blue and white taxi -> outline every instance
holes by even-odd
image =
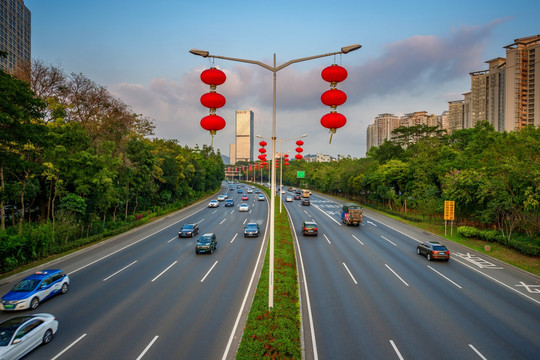
[[[19,282],[6,294],[2,298],[0,302],[0,310],[7,311],[30,309],[34,310],[38,307],[40,302],[45,300],[57,294],[62,294],[67,293],[70,281],[68,276],[62,270],[56,269],[50,269],[46,270],[38,271]]]

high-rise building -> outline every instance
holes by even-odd
[[[254,145],[254,115],[252,111],[248,110],[240,110],[236,112],[236,128],[234,154],[231,152],[231,164],[241,161],[249,162],[253,161]]]
[[[505,130],[510,131],[522,128],[529,125],[540,126],[540,35],[536,35],[513,40],[512,44],[505,46],[506,52],[506,75]]]
[[[31,61],[31,13],[25,5],[23,0],[0,0],[0,50],[7,53],[7,58],[0,57],[0,68],[7,72],[12,73],[19,67],[28,69]]]
[[[449,101],[448,117],[448,121],[449,127],[450,132],[457,130],[463,129],[464,107],[465,100],[456,100],[454,101]]]
[[[467,128],[475,127],[478,122],[484,121],[488,121],[487,112],[487,86],[488,70],[470,72],[471,79],[470,106],[469,113],[471,119],[466,119],[465,126]]]
[[[493,126],[495,130],[500,132],[504,131],[505,117],[505,87],[506,65],[506,59],[504,58],[498,57],[485,62],[489,65],[487,80],[487,119]]]

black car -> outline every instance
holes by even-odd
[[[213,253],[213,251],[217,249],[217,244],[216,235],[213,233],[205,233],[197,241],[195,250],[196,254],[203,253],[201,252]]]
[[[193,223],[191,224],[184,224],[179,232],[179,237],[192,237],[197,234],[199,233],[199,229],[198,224]]]
[[[305,206],[310,206],[310,202],[309,198],[302,198],[301,200],[301,204]]]
[[[224,206],[227,207],[234,207],[234,201],[232,199],[228,199],[226,200],[225,201]]]
[[[259,235],[259,224],[257,223],[247,223],[244,229],[244,237],[258,237]]]
[[[440,259],[446,261],[450,260],[450,253],[448,249],[442,244],[438,242],[434,241],[428,241],[421,244],[417,245],[417,254],[426,256],[427,260],[430,261],[434,259]]]
[[[302,225],[302,231],[304,236],[308,235],[312,235],[317,236],[318,234],[318,228],[316,222],[312,221],[304,221]]]
[[[294,200],[301,200],[301,198],[300,194],[295,194],[294,196]]]

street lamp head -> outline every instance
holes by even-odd
[[[201,56],[204,57],[208,57],[209,53],[208,51],[200,50],[196,49],[192,49],[188,51],[195,55]]]
[[[308,134],[304,134],[299,137],[302,138],[309,136],[308,135]]]
[[[361,45],[359,44],[353,44],[355,45],[346,46],[341,48],[341,52],[345,54],[349,53],[350,52],[354,51],[361,48]]]

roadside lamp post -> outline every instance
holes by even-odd
[[[276,76],[278,71],[292,64],[324,57],[348,53],[362,48],[360,44],[353,44],[353,45],[342,47],[340,51],[294,59],[277,66],[276,63],[276,55],[274,52],[273,61],[273,66],[258,61],[246,59],[237,58],[215,55],[211,55],[208,51],[196,49],[189,50],[190,53],[201,57],[219,59],[254,64],[262,67],[273,73],[273,104],[272,127],[272,154],[271,187],[270,222],[269,257],[269,290],[268,307],[273,309],[274,287],[274,247],[275,195],[275,185],[276,170],[275,166],[276,140]]]

